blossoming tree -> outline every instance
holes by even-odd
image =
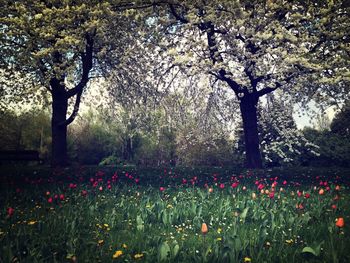
[[[345,35],[345,27],[348,23],[347,17],[348,11],[342,1],[316,2],[305,3],[301,1],[220,1],[171,1],[167,3],[168,13],[159,19],[157,26],[163,28],[165,34],[160,46],[173,58],[172,63],[186,69],[189,74],[200,74],[204,72],[210,75],[215,85],[223,85],[232,90],[239,102],[239,109],[243,123],[246,153],[246,166],[250,168],[261,168],[262,164],[259,146],[257,108],[258,102],[261,97],[278,89],[288,94],[292,94],[295,99],[300,101],[312,98],[326,106],[348,93],[349,70],[347,66],[349,54],[348,39]]]

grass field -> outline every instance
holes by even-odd
[[[349,202],[350,170],[338,169],[310,169],[302,168],[263,170],[254,172],[224,168],[175,168],[79,167],[52,172],[46,167],[7,167],[1,167],[0,188],[0,262],[350,262],[350,242],[349,231],[350,211]]]

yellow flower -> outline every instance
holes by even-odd
[[[152,205],[148,204],[147,203],[146,208],[151,208],[151,206]]]
[[[102,225],[106,228],[107,228],[110,226],[106,223]]]
[[[135,254],[134,257],[135,259],[139,259],[143,257],[143,254]]]
[[[223,238],[219,237],[218,236],[217,241],[221,241],[222,239]]]
[[[117,250],[112,257],[114,259],[115,259],[121,256],[123,253],[121,250]]]
[[[169,205],[168,203],[167,208],[173,208],[173,207],[170,203]]]
[[[251,262],[251,258],[247,257],[245,257],[244,260],[244,262]]]
[[[127,246],[124,242],[124,244],[122,244],[122,246],[125,250],[127,247]]]
[[[98,240],[97,244],[98,242],[98,245],[103,245],[104,241],[105,240]]]
[[[36,221],[30,221],[29,220],[28,225],[33,225],[37,223]]]
[[[222,231],[222,229],[220,228],[218,228],[217,232],[219,235]]]
[[[292,244],[293,243],[293,239],[290,239],[285,241],[287,244]]]

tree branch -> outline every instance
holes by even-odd
[[[189,21],[184,17],[177,13],[176,9],[174,5],[175,4],[169,4],[169,7],[172,14],[176,19],[177,20],[181,22],[182,23],[188,23]]]
[[[269,93],[270,93],[279,88],[282,86],[281,82],[275,82],[275,87],[267,87],[256,92],[256,94],[259,98],[260,97]],[[289,76],[284,79],[284,82],[288,82],[292,80],[296,75],[295,73],[291,73]]]
[[[74,121],[78,113],[81,100],[81,98],[84,88],[87,84],[89,80],[89,74],[92,68],[93,64],[93,36],[86,34],[85,39],[86,37],[86,49],[85,54],[81,54],[82,60],[82,74],[80,82],[73,88],[67,91],[66,94],[67,98],[70,98],[76,95],[76,98],[72,114],[63,122],[58,124],[59,126],[63,126],[63,125],[67,126]]]
[[[89,80],[89,74],[92,68],[93,64],[93,36],[86,34],[86,49],[85,53],[81,54],[82,60],[82,74],[80,82],[73,88],[67,91],[67,96],[68,98],[72,97],[76,95],[84,89]]]
[[[63,125],[67,126],[71,123],[73,122],[77,115],[79,111],[80,101],[81,103],[81,98],[83,91],[83,89],[82,89],[76,94],[76,98],[72,114],[71,114],[67,120],[63,122],[58,124],[59,126],[63,126]]]

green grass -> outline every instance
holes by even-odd
[[[3,167],[1,176],[0,219],[0,262],[226,262],[319,262],[350,262],[349,211],[349,171],[336,168],[326,170],[316,169],[278,169],[250,172],[226,168],[180,168],[176,169],[162,168],[112,168],[87,167],[51,172],[47,167]],[[341,229],[335,225],[335,219],[344,217],[345,226]],[[209,230],[205,235],[201,234],[201,223],[207,223]],[[257,184],[263,184],[268,193],[261,193]],[[326,190],[323,195],[318,194],[320,188]],[[272,191],[271,186],[276,180],[277,185]],[[14,209],[13,214],[9,215],[9,207]],[[233,182],[238,182],[238,186],[232,187]],[[341,186],[339,191],[335,189],[336,185]],[[309,198],[305,197],[306,193],[310,194]],[[160,187],[166,188],[161,192]]]

